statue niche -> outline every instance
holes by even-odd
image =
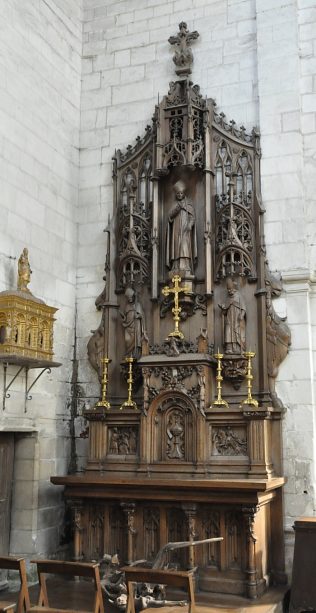
[[[151,423],[151,446],[152,461],[157,461],[171,463],[193,462],[196,457],[196,437],[195,433],[196,429],[196,409],[192,401],[181,393],[176,393],[170,390],[161,394],[154,399],[148,413],[148,418]]]

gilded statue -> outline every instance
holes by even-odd
[[[174,184],[173,188],[175,193],[175,203],[169,215],[167,227],[166,254],[166,265],[173,272],[184,271],[192,275],[194,270],[194,266],[197,259],[197,240],[196,235],[195,212],[192,203],[185,195],[186,187],[184,181],[179,181]]]
[[[17,290],[25,292],[31,292],[27,286],[30,282],[32,272],[30,266],[28,256],[28,249],[24,248],[20,257],[18,261],[18,275]]]
[[[122,323],[124,331],[125,345],[125,355],[131,357],[138,359],[142,356],[142,346],[143,340],[148,340],[145,324],[145,318],[143,309],[136,295],[135,291],[132,287],[128,287],[125,292],[126,303],[124,312],[120,312],[122,319]]]
[[[227,279],[227,288],[228,298],[225,304],[219,304],[220,309],[222,310],[223,318],[223,340],[224,350],[226,354],[242,354],[246,349],[246,307],[244,301],[241,296],[236,284],[232,279]]]

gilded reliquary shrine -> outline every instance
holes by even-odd
[[[264,213],[260,191],[260,136],[257,128],[249,132],[228,120],[191,80],[192,45],[199,37],[181,22],[178,34],[168,40],[175,49],[176,78],[154,111],[153,121],[134,145],[115,153],[113,166],[114,186],[114,217],[107,231],[104,291],[95,299],[101,322],[88,343],[89,360],[101,385],[100,402],[84,413],[89,425],[89,456],[85,474],[52,478],[54,483],[64,484],[66,496],[74,511],[75,549],[76,559],[101,559],[104,553],[117,553],[122,561],[153,560],[160,547],[171,541],[197,540],[223,536],[223,541],[171,552],[168,562],[181,568],[196,567],[197,581],[201,590],[259,597],[270,583],[285,583],[282,498],[281,423],[284,407],[274,388],[279,366],[289,350],[290,332],[286,322],[277,315],[272,301],[283,290],[279,278],[271,274],[266,257],[264,238]]]
[[[31,274],[27,248],[24,249],[18,261],[18,281],[16,290],[7,290],[0,293],[0,355],[1,361],[19,364],[25,363],[32,366],[43,365],[52,361],[53,357],[53,325],[55,320],[54,315],[57,309],[49,306],[42,300],[34,296],[28,287],[30,282]]]

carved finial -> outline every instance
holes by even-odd
[[[180,76],[187,76],[191,74],[191,66],[193,62],[193,56],[192,51],[190,46],[192,41],[197,39],[199,37],[199,33],[197,31],[189,32],[187,28],[187,24],[184,22],[179,23],[179,33],[175,36],[171,36],[167,41],[172,45],[176,45],[173,60],[177,67],[176,74]]]
[[[26,292],[31,292],[27,286],[30,282],[31,274],[32,273],[29,262],[28,255],[28,249],[24,248],[22,253],[18,261],[18,276],[17,289]]]

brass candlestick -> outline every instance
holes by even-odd
[[[101,361],[103,365],[102,384],[102,389],[101,400],[97,402],[96,407],[102,407],[106,409],[111,409],[110,404],[108,400],[107,399],[107,395],[108,373],[108,365],[111,360],[107,357],[103,357]]]
[[[127,380],[128,388],[128,396],[127,400],[123,402],[123,403],[120,407],[120,411],[124,408],[129,407],[136,409],[138,409],[138,408],[135,401],[133,401],[132,397],[133,375],[133,362],[136,360],[132,357],[127,357],[125,359],[128,364],[128,376]]]
[[[222,406],[228,408],[229,408],[228,402],[223,399],[222,396],[222,384],[223,378],[221,373],[222,371],[222,364],[221,362],[224,355],[218,352],[214,356],[217,360],[217,374],[216,378],[217,384],[217,398],[212,404],[210,408],[212,408],[212,406]]]
[[[247,398],[243,400],[240,406],[247,405],[251,405],[257,407],[258,407],[258,401],[252,397],[252,383],[253,379],[252,370],[252,364],[251,360],[256,356],[255,352],[249,351],[248,352],[244,352],[244,357],[248,360],[247,369],[247,373],[246,377],[247,381]]]
[[[172,337],[183,339],[184,335],[179,329],[180,314],[182,309],[179,305],[179,294],[183,292],[184,293],[189,293],[191,289],[187,286],[180,287],[182,286],[178,285],[181,283],[181,278],[179,275],[175,275],[172,279],[172,282],[175,286],[170,288],[166,285],[162,290],[163,295],[167,297],[170,294],[174,294],[174,307],[172,308],[172,312],[174,316],[173,319],[175,323],[175,327],[173,332],[169,333],[167,338]]]

